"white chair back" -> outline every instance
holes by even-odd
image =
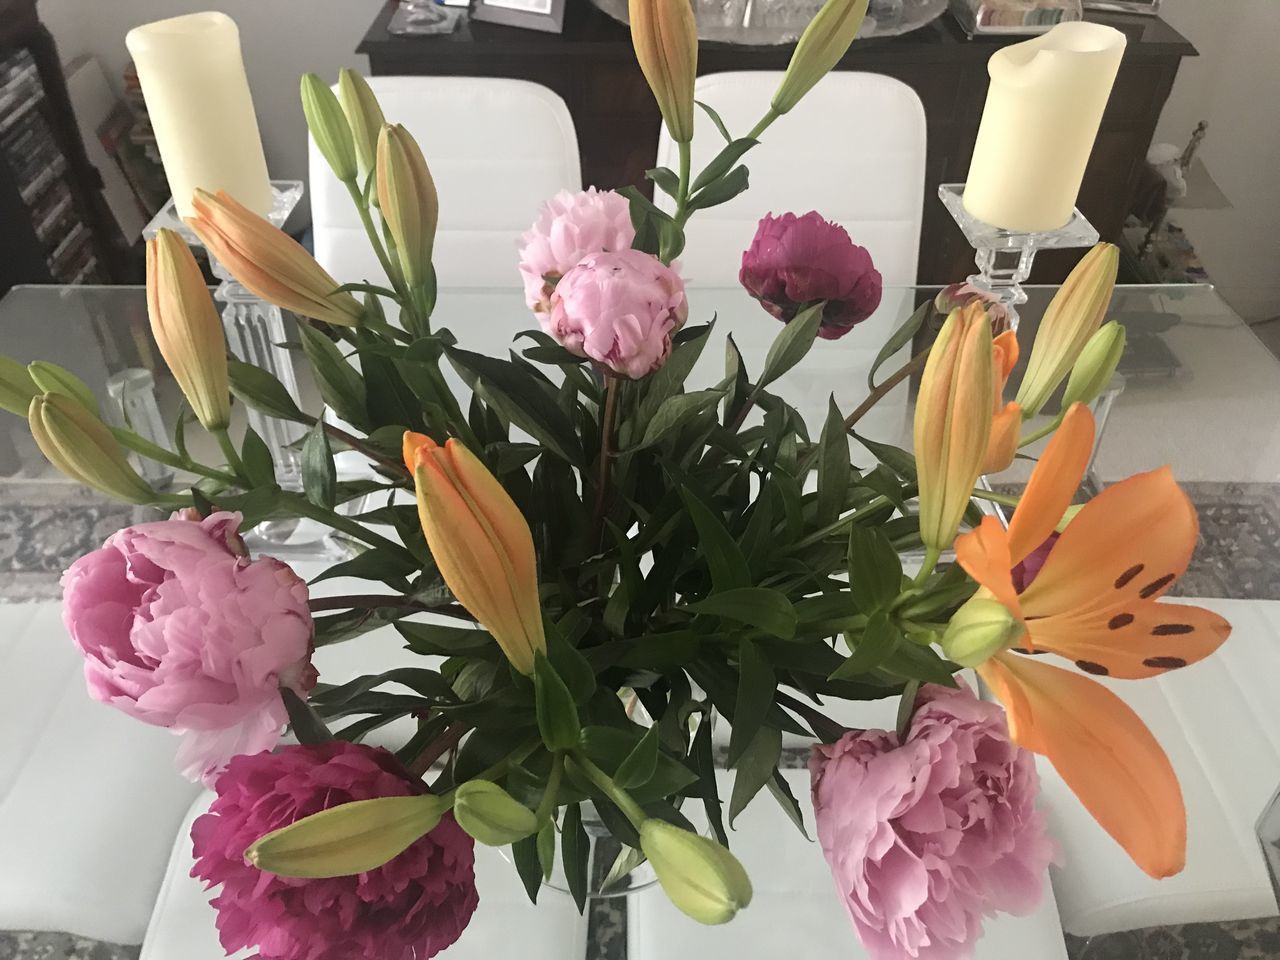
[[[389,122],[403,124],[422,146],[440,197],[440,220],[433,254],[440,287],[519,285],[517,246],[519,237],[533,222],[541,204],[560,189],[581,190],[581,175],[576,132],[565,102],[553,91],[528,81],[493,78],[451,77],[373,77],[368,80]],[[387,283],[345,187],[334,176],[312,141],[310,147],[310,188],[316,255],[320,263],[341,282]]]

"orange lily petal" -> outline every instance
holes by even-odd
[[[993,419],[986,453],[982,469],[984,475],[1001,472],[1011,465],[1016,456],[1022,421],[1021,411],[1017,403],[1009,403]]]
[[[1002,389],[1017,363],[1020,355],[1020,348],[1015,331],[1008,330],[993,339],[994,370]]]
[[[406,468],[412,473],[416,470],[421,451],[425,449],[429,450],[438,447],[429,436],[411,431],[406,431],[403,436],[402,443],[402,455]]]
[[[1157,880],[1178,873],[1185,865],[1186,817],[1180,786],[1167,756],[1140,718],[1121,699],[1100,684],[1081,675],[1016,654],[1002,653],[978,668],[980,675],[1008,710],[1011,737],[1020,745],[1047,758],[1096,820],[1120,844],[1140,868]]]
[[[996,517],[986,516],[977,528],[958,537],[954,546],[957,561],[967,573],[1015,615],[1022,619],[1021,605],[1012,581],[1008,535]]]
[[[1054,531],[1077,491],[1092,451],[1094,440],[1094,420],[1090,411],[1082,404],[1077,403],[1070,408],[1043,453],[1016,508],[1008,529],[1011,560],[1016,564],[1026,557]]]

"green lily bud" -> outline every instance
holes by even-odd
[[[456,789],[454,799],[454,815],[461,828],[477,841],[489,846],[504,846],[525,838],[539,830],[535,813],[517,801],[495,783],[485,780],[473,780],[462,784]]]
[[[1062,518],[1056,526],[1054,531],[1060,534],[1064,532],[1069,524],[1075,517],[1087,504],[1073,504],[1067,508]]]
[[[1103,392],[1113,378],[1126,345],[1126,329],[1113,320],[1101,327],[1089,340],[1069,376],[1062,402],[1063,411],[1077,402],[1089,404]]]
[[[100,407],[97,399],[87,384],[77,376],[59,365],[44,361],[34,361],[27,368],[31,380],[40,392],[61,394],[76,401],[96,416],[100,416]]]
[[[421,288],[430,276],[432,252],[438,219],[438,198],[434,182],[418,144],[402,125],[385,125],[382,130],[377,150],[377,192],[380,210],[395,244],[403,275],[411,290]]]
[[[26,366],[6,356],[0,355],[0,408],[14,414],[25,417],[32,399],[41,392],[33,380]]]
[[[356,150],[353,134],[341,104],[330,88],[314,73],[303,74],[301,82],[301,100],[308,127],[320,151],[339,180],[345,183],[355,183],[358,174]]]
[[[417,795],[356,801],[331,808],[304,818],[260,838],[245,851],[245,858],[263,871],[283,876],[310,879],[353,875],[376,869],[398,855],[435,827],[449,807],[448,799],[433,795]]]
[[[361,178],[366,177],[375,169],[378,141],[385,119],[376,97],[364,77],[350,68],[343,68],[339,74],[339,98],[353,137]]]
[[[870,0],[827,0],[806,28],[797,44],[783,79],[773,97],[771,105],[776,114],[784,114],[791,110],[812,87],[836,65],[849,49],[863,22]]]
[[[693,920],[709,925],[727,923],[741,909],[749,905],[753,893],[750,879],[741,864],[726,848],[711,840],[658,819],[648,819],[640,828],[641,850],[652,864],[662,888],[674,905]]]
[[[976,596],[965,603],[952,618],[945,631],[941,641],[943,652],[951,661],[965,667],[975,667],[1016,642],[1025,631],[1023,624],[1000,602],[990,597]]]
[[[49,462],[70,478],[126,502],[141,504],[154,502],[159,496],[132,468],[125,453],[106,425],[77,401],[58,392],[32,398],[28,413],[30,428],[37,444]]]

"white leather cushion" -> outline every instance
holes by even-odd
[[[750,873],[755,893],[751,904],[728,924],[714,927],[703,926],[682,915],[656,886],[637,895],[631,901],[628,929],[629,960],[703,960],[710,957],[779,958],[867,958],[841,903],[819,845],[803,839],[766,791],[757,797],[737,821],[737,829],[730,837],[732,849]],[[1044,900],[1035,913],[1026,917],[1000,916],[985,923],[986,933],[975,951],[979,960],[1067,960],[1053,896],[1046,883]],[[805,812],[807,830],[814,835],[807,771],[790,770],[783,773]],[[732,774],[719,773],[722,797],[729,796]]]
[[[1165,749],[1181,781],[1188,817],[1187,868],[1175,877],[1158,881],[1145,876],[1101,829],[1048,764],[1040,764],[1043,792],[1052,828],[1063,847],[1062,866],[1050,869],[1065,928],[1080,937],[1179,922],[1222,921],[1275,915],[1276,903],[1254,831],[1257,819],[1280,782],[1280,701],[1275,694],[1276,677],[1280,676],[1280,602],[1214,599],[1188,601],[1219,612],[1233,624],[1233,633],[1221,649],[1205,661],[1157,678],[1138,681],[1102,681],[1136,710]]]
[[[8,681],[0,705],[0,928],[61,931],[117,943],[140,943],[157,891],[171,839],[198,787],[182,779],[173,767],[177,740],[165,730],[140,723],[87,696],[80,657],[61,622],[60,603],[0,604],[0,675]]]
[[[586,932],[586,919],[579,916],[570,897],[549,888],[542,889],[537,907],[530,903],[513,866],[496,849],[476,845],[476,879],[481,901],[466,931],[456,943],[440,955],[451,960],[485,960],[512,955],[513,944],[522,960],[559,960],[582,955]],[[175,840],[164,879],[146,935],[139,960],[222,960],[226,956],[218,940],[214,909],[207,903],[217,892],[204,890],[202,881],[190,877],[192,858],[189,830],[194,819],[205,812],[214,795],[204,792],[193,804]],[[233,955],[236,960],[253,955],[246,949]]]

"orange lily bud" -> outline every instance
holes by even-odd
[[[693,137],[694,85],[696,73],[698,46],[695,17],[689,0],[629,0],[628,13],[632,40],[638,63],[653,93],[672,139],[678,143],[688,143]]]
[[[336,291],[339,285],[304,248],[281,230],[239,203],[224,191],[213,194],[198,189],[193,200],[195,216],[185,219],[210,252],[239,283],[261,298],[282,308],[306,317],[337,325],[352,326],[361,322],[365,310],[351,294]]]
[[[827,0],[806,28],[797,44],[783,79],[772,100],[772,109],[779,114],[785,114],[794,107],[807,92],[841,60],[856,37],[867,11],[869,0]]]
[[[228,427],[230,414],[227,358],[222,326],[201,271],[187,245],[175,231],[162,229],[146,245],[147,273],[147,305],[152,331],[161,353],[202,426],[211,432]]]
[[[517,506],[495,478],[469,450],[453,438],[442,447],[424,435],[405,432],[404,443],[405,462],[415,479],[420,521],[431,553],[445,582],[460,604],[493,636],[515,668],[526,675],[533,674],[535,654],[547,650],[539,601],[535,556],[530,528]]]
[[[1111,301],[1118,271],[1119,253],[1117,246],[1103,242],[1097,245],[1081,260],[1055,295],[1041,321],[1017,399],[1025,419],[1037,414],[1073,367],[1087,344],[1101,325]]]
[[[439,207],[436,187],[419,145],[402,125],[384,125],[377,147],[377,191],[380,210],[396,246],[396,252],[405,281],[411,289],[421,288],[430,275],[432,253],[438,220]]]
[[[1015,403],[1003,404],[1003,392],[1008,379],[1018,361],[1019,347],[1016,335],[1012,330],[1007,330],[993,340],[993,382],[994,388],[993,419],[987,451],[982,470],[983,474],[997,473],[1009,468],[1016,456],[1022,421],[1020,407]]]
[[[138,504],[151,503],[158,499],[157,494],[131,466],[124,451],[106,425],[78,401],[61,393],[51,393],[32,398],[28,413],[29,425],[37,445],[51,464],[71,479],[123,501]]]
[[[994,392],[993,353],[990,323],[980,303],[974,302],[951,313],[930,353],[921,381],[914,422],[914,443],[918,475],[920,532],[925,547],[936,553],[948,548],[954,538],[984,462],[992,426],[991,398]]]

